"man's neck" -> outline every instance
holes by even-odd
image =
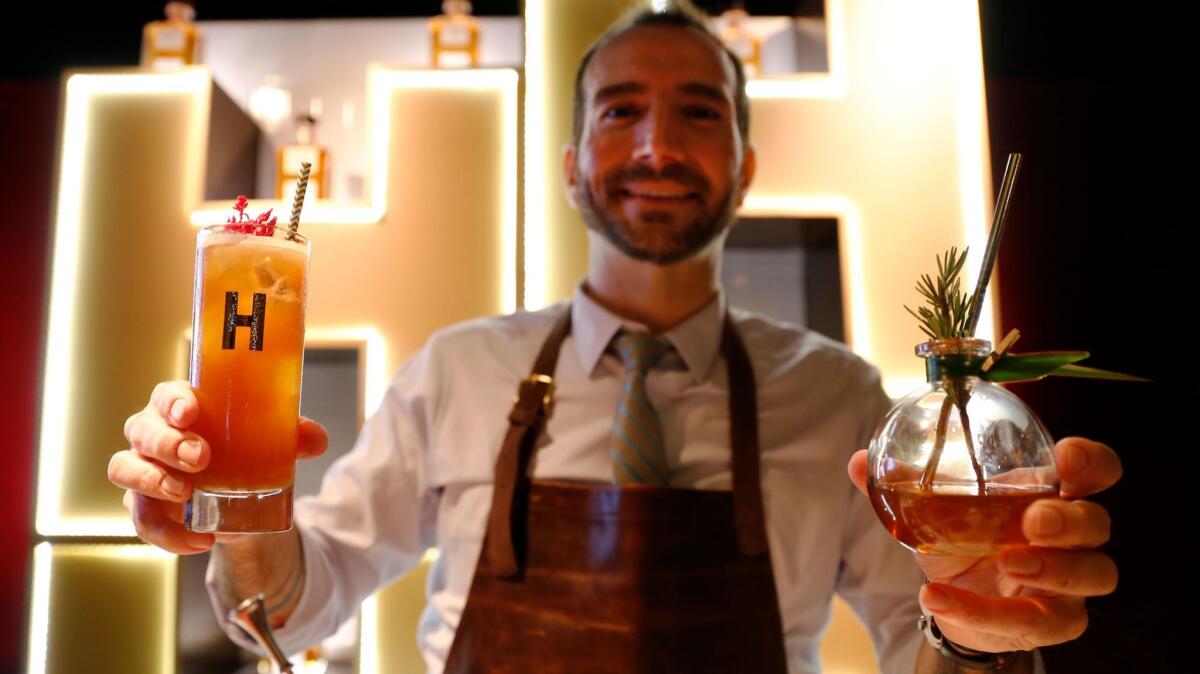
[[[596,302],[614,314],[644,324],[654,333],[660,333],[675,327],[708,304],[718,293],[720,269],[720,245],[712,246],[702,253],[674,264],[662,266],[629,258],[598,236],[590,236],[589,269],[583,289]]]

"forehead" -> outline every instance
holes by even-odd
[[[594,93],[601,87],[621,82],[638,82],[650,85],[660,83],[670,87],[687,82],[705,83],[718,88],[732,99],[737,80],[730,60],[712,38],[691,27],[664,25],[635,26],[622,32],[598,48],[588,65],[583,78],[585,96],[589,101]]]

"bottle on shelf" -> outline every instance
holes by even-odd
[[[469,0],[444,0],[442,4],[443,14],[435,17],[429,23],[432,45],[432,65],[436,68],[475,67],[479,64],[478,48],[480,29],[478,20],[471,15],[472,5]]]
[[[742,61],[745,73],[747,79],[761,76],[762,72],[761,52],[762,42],[760,38],[749,31],[746,25],[748,14],[741,6],[736,5],[721,14],[716,21],[718,28],[718,34],[723,43]]]
[[[277,153],[277,163],[276,198],[290,201],[298,181],[301,163],[308,162],[311,166],[306,195],[306,200],[310,198],[324,199],[328,197],[328,154],[325,148],[317,144],[315,136],[317,119],[312,113],[305,113],[295,117],[296,133],[294,142],[280,147]]]
[[[191,3],[172,0],[164,5],[165,19],[148,23],[145,27],[143,33],[141,65],[157,70],[169,70],[197,63],[200,43],[199,34],[194,23],[195,11]]]

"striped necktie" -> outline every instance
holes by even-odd
[[[645,392],[645,382],[648,371],[673,348],[667,340],[642,332],[621,332],[614,340],[615,350],[624,363],[626,373],[620,401],[615,415],[611,444],[611,453],[613,458],[614,482],[618,484],[647,484],[668,485],[670,472],[658,417]]]

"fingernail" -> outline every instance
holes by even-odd
[[[1062,516],[1056,508],[1048,507],[1039,507],[1035,512],[1033,524],[1034,533],[1039,536],[1047,537],[1055,535],[1061,532],[1064,524]]]
[[[1001,564],[1005,571],[1011,573],[1025,575],[1031,575],[1040,573],[1043,567],[1043,561],[1040,556],[1028,553],[1012,551],[1004,554],[1001,558]]]
[[[1087,462],[1086,452],[1082,448],[1077,445],[1071,445],[1065,454],[1064,461],[1064,466],[1069,473],[1077,473],[1085,469]]]
[[[944,610],[949,606],[950,600],[949,596],[944,592],[929,585],[926,585],[924,595],[921,603],[928,609],[932,611]]]
[[[190,466],[196,466],[200,458],[202,449],[200,443],[194,440],[188,440],[182,442],[179,447],[178,454],[180,461]]]
[[[184,486],[182,482],[176,478],[168,475],[169,476],[164,477],[161,483],[162,489],[169,495],[177,497],[181,497],[184,492]]]
[[[170,410],[170,415],[173,420],[177,422],[181,421],[186,406],[184,400],[178,399],[172,403]]]

